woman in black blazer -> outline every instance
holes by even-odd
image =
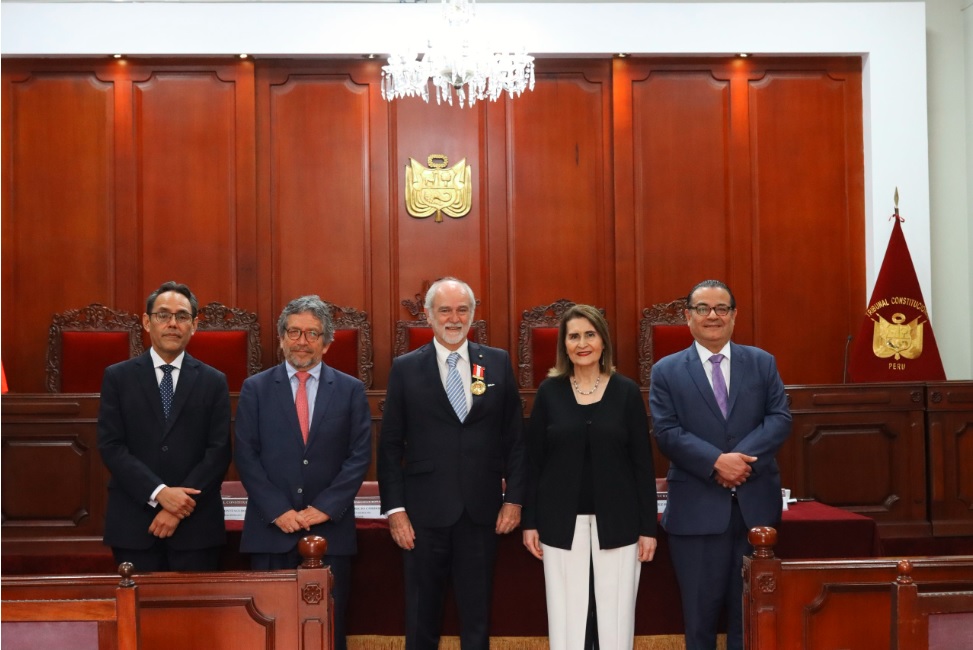
[[[529,462],[528,495],[523,512],[523,542],[530,552],[544,562],[551,650],[571,650],[583,647],[589,602],[589,566],[593,566],[599,640],[602,650],[631,650],[634,639],[634,615],[641,563],[652,560],[656,548],[657,504],[653,463],[645,405],[635,382],[616,373],[607,323],[598,309],[587,305],[576,305],[565,311],[560,323],[556,364],[537,392],[527,432]]]

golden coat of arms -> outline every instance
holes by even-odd
[[[898,360],[902,357],[909,359],[915,359],[922,355],[923,341],[923,325],[919,323],[920,317],[916,317],[912,322],[905,324],[906,316],[901,313],[894,313],[890,323],[880,313],[873,329],[873,351],[876,357],[882,358],[893,357]]]
[[[471,208],[472,196],[471,169],[464,158],[454,166],[447,168],[448,160],[445,155],[430,155],[427,160],[428,169],[412,158],[406,167],[405,186],[407,212],[414,217],[423,219],[435,213],[435,222],[443,222],[442,212],[453,218],[459,218],[468,214]]]

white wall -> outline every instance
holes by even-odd
[[[950,379],[973,379],[973,309],[971,305],[973,270],[968,252],[973,244],[969,215],[971,201],[967,152],[971,147],[969,43],[973,43],[972,0],[931,0],[923,2],[601,3],[481,3],[476,7],[482,31],[524,44],[536,56],[687,53],[860,54],[864,56],[866,275],[869,294],[888,243],[894,189],[899,187],[903,227]],[[4,56],[176,55],[323,56],[350,56],[387,52],[413,43],[420,47],[439,14],[439,4],[388,4],[289,2],[38,3],[5,1],[0,6],[0,51]]]

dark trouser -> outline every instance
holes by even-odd
[[[489,625],[494,564],[497,542],[496,527],[477,525],[465,512],[453,526],[438,528],[426,528],[415,526],[415,549],[403,552],[406,595],[406,650],[438,650],[441,630],[444,598],[448,579],[451,575],[460,621],[462,650],[489,650]]]
[[[112,547],[113,556],[116,563],[128,562],[132,563],[137,573],[141,573],[165,571],[215,571],[219,570],[222,545],[200,549],[174,549],[163,539],[158,539],[149,549],[129,549],[117,547]]]
[[[729,527],[724,533],[713,535],[669,535],[669,548],[680,589],[684,619],[686,650],[714,650],[716,646],[717,627],[721,612],[725,609],[727,613],[727,650],[743,650],[743,586],[741,573],[744,556],[750,553],[752,549],[747,540],[747,529],[738,504],[734,499]]]
[[[346,623],[351,581],[351,556],[343,555],[325,555],[322,559],[323,564],[329,567],[334,578],[334,588],[332,596],[334,601],[334,650],[346,650]],[[251,553],[251,568],[257,571],[291,569],[297,568],[302,560],[296,547],[291,552],[278,554],[264,553]]]

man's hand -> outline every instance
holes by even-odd
[[[638,540],[638,560],[641,562],[650,562],[654,559],[654,555],[657,547],[657,541],[655,537],[640,536]]]
[[[409,518],[405,511],[400,511],[389,515],[388,519],[390,528],[393,539],[398,546],[406,550],[412,550],[415,546],[415,534]]]
[[[721,454],[718,458],[714,466],[714,468],[717,473],[716,479],[718,483],[724,487],[729,488],[737,487],[746,481],[751,474],[752,470],[750,464],[757,461],[757,457],[735,452]]]
[[[311,526],[326,522],[330,520],[330,516],[312,506],[307,506],[300,514],[308,525]]]
[[[496,534],[506,534],[511,532],[519,525],[521,516],[521,507],[513,504],[504,503],[499,513],[496,524]]]
[[[276,518],[274,522],[280,530],[286,533],[292,533],[302,529],[306,530],[310,530],[310,524],[308,524],[303,514],[291,509]]]
[[[180,522],[180,518],[163,509],[159,511],[153,520],[148,530],[154,536],[160,538],[167,538],[172,536]]]
[[[202,492],[197,489],[181,487],[165,487],[156,495],[156,501],[168,512],[175,516],[180,520],[192,514],[196,504],[195,500],[189,495],[197,495]]]
[[[539,532],[535,529],[524,529],[522,535],[524,545],[531,554],[538,559],[543,559],[543,550],[539,540]]]

